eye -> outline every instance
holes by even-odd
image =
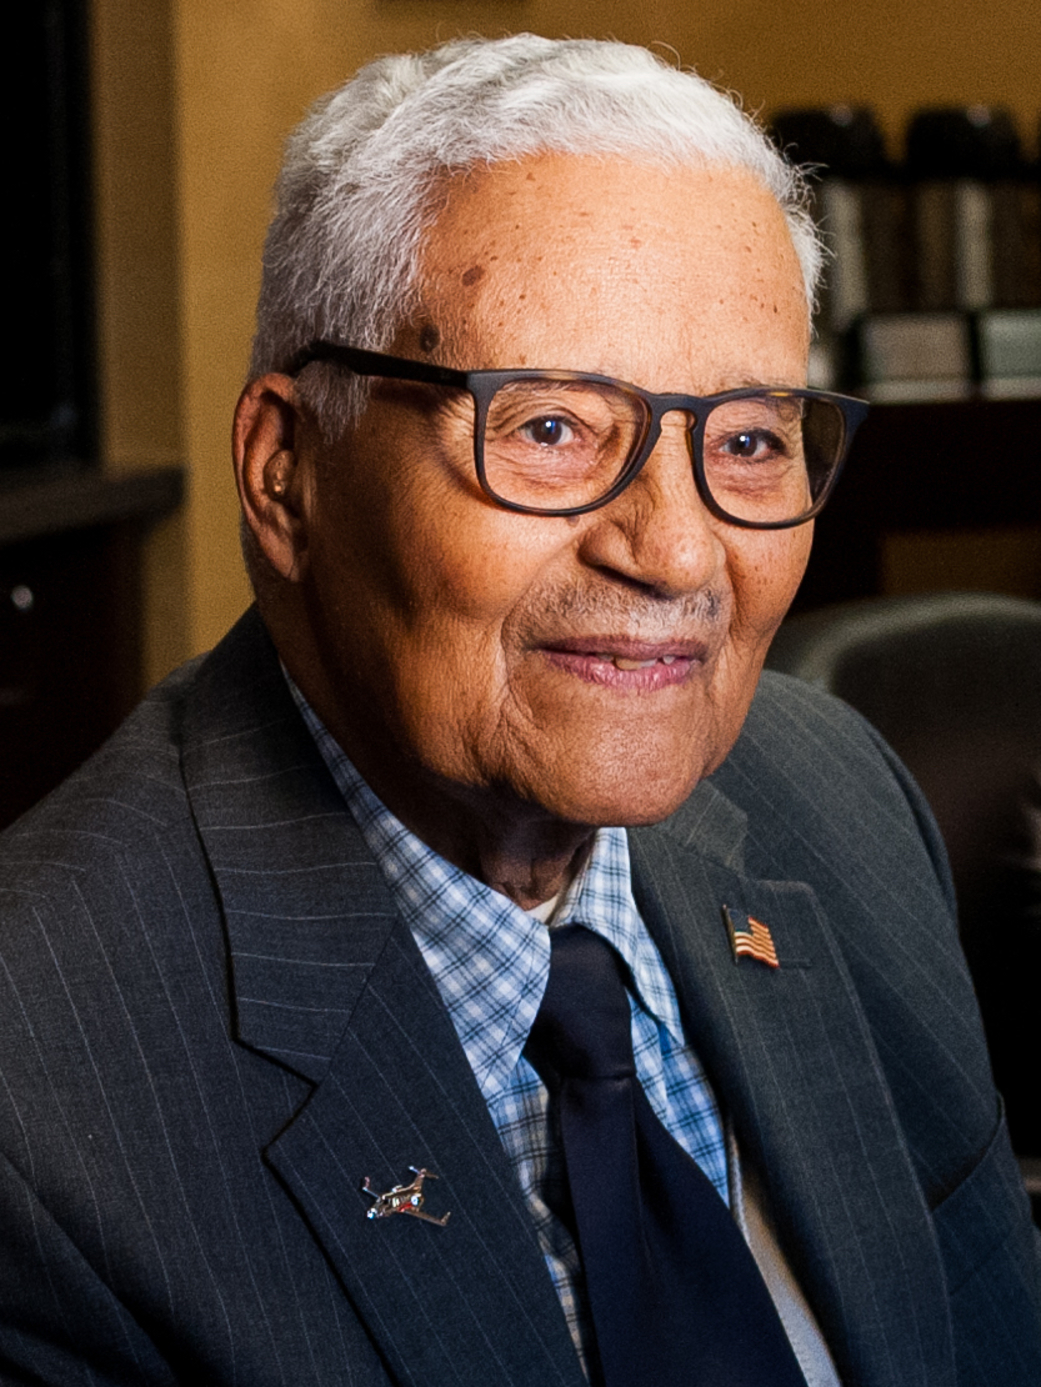
[[[745,430],[735,433],[720,442],[719,450],[732,456],[754,461],[785,453],[784,443],[778,435],[765,429]]]
[[[573,442],[575,437],[573,428],[568,421],[558,416],[547,416],[530,419],[520,427],[518,431],[525,440],[544,447],[556,447]]]

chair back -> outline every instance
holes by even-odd
[[[979,995],[998,1082],[1005,1095],[1017,1150],[1041,1155],[1041,1094],[1035,1070],[1041,1031],[1041,602],[983,593],[944,593],[843,603],[789,619],[779,631],[767,664],[815,683],[846,700],[874,724],[913,773],[931,805],[947,847],[959,902],[962,937]]]

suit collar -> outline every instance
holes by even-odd
[[[756,881],[733,867],[739,860],[743,816],[707,781],[688,805],[664,825],[631,833],[635,896],[677,988],[689,1038],[725,1102],[744,1155],[756,1164],[764,1179],[786,1251],[835,1357],[843,1379],[869,1387],[954,1384],[955,1374],[944,1274],[931,1222],[891,1100],[870,1031],[832,930],[811,888],[804,883]],[[746,958],[735,964],[721,912],[724,904],[769,924],[782,966],[776,970]]]
[[[650,833],[652,842],[655,835],[664,834],[680,846],[697,852],[735,871],[743,871],[745,844],[749,817],[709,780],[702,780],[678,810],[650,830],[636,832],[637,839],[642,841],[645,833]]]
[[[398,918],[388,889],[293,703],[268,636],[255,612],[250,612],[200,668],[185,713],[183,767],[189,798],[224,910],[230,959],[234,1038],[311,1083],[310,1097],[264,1154],[303,1214],[396,1377],[406,1383],[508,1384],[512,1387],[583,1387],[581,1371],[522,1196],[443,1004],[409,931]],[[368,1220],[371,1201],[359,1188],[366,1175],[380,1191],[410,1180],[409,1166],[425,1166],[440,1178],[426,1185],[430,1212],[452,1211],[445,1229],[405,1216]]]
[[[314,1081],[321,1078],[370,971],[384,946],[396,918],[388,890],[293,703],[266,630],[253,609],[201,666],[185,713],[183,771],[192,809],[223,906],[231,966],[234,1038]]]

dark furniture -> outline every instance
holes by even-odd
[[[878,594],[883,592],[883,548],[887,536],[902,532],[999,530],[1003,527],[1038,527],[1041,545],[1041,399],[989,400],[978,398],[952,402],[874,405],[857,435],[843,473],[816,526],[814,548],[806,577],[795,602],[796,611],[807,611],[825,604]],[[1041,598],[1041,563],[1039,559],[1037,592],[1030,594]]]
[[[5,826],[70,773],[111,733],[144,692],[142,661],[142,542],[149,527],[178,506],[184,488],[181,468],[165,467],[110,478],[96,470],[33,470],[0,478],[0,827]]]
[[[1041,829],[1041,819],[1032,817],[1041,773],[1041,603],[980,593],[946,593],[840,604],[789,620],[781,629],[767,663],[823,686],[852,704],[878,728],[909,767],[932,805],[947,846],[959,900],[963,939],[979,997],[999,1088],[1006,1098],[1013,1144],[1021,1155],[1041,1158],[1041,1099],[1036,1076],[1041,1039],[1041,893],[1036,872],[1038,844],[1030,841]]]

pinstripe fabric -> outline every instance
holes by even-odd
[[[390,886],[398,911],[415,938],[434,979],[519,1182],[575,1344],[584,1363],[591,1327],[578,1250],[564,1223],[551,1212],[562,1205],[566,1179],[562,1153],[550,1127],[548,1091],[522,1052],[548,982],[549,936],[543,923],[441,858],[405,828],[371,790],[286,673],[290,693]],[[701,1066],[684,1037],[672,983],[632,899],[628,842],[623,829],[603,829],[596,835],[588,862],[555,911],[555,925],[579,922],[605,937],[627,964],[637,992],[629,997],[636,1072],[657,1116],[728,1201],[727,1165],[721,1116]]]
[[[60,1384],[315,1384],[582,1387],[581,1370],[511,1167],[430,973],[294,708],[256,616],[248,616],[208,660],[172,679],[86,768],[0,842],[0,1381]],[[635,899],[674,980],[685,1026],[768,1189],[782,1241],[846,1382],[861,1387],[978,1387],[1041,1382],[1036,1265],[1023,1198],[997,1112],[971,993],[951,930],[935,843],[917,800],[856,717],[813,691],[767,679],[732,758],[667,825],[630,834]],[[445,1229],[406,1219],[367,1221],[362,1175],[386,1189],[413,1163],[438,1171],[429,1207],[453,1212]],[[782,968],[733,965],[717,913],[722,894],[772,926]]]
[[[661,904],[659,944],[681,992],[693,1001],[689,1031],[734,1116],[739,1140],[757,1149],[788,1253],[846,1380],[864,1381],[870,1357],[875,1381],[896,1384],[945,1380],[946,1296],[975,1279],[977,1296],[992,1278],[1005,1288],[1004,1309],[953,1322],[957,1380],[1021,1383],[1041,1380],[1037,1301],[1037,1255],[980,1036],[978,1010],[948,909],[951,894],[942,845],[917,790],[865,722],[840,704],[822,705],[815,690],[768,676],[742,736],[739,750],[660,831],[632,833],[638,903],[645,881]],[[780,972],[736,969],[741,985],[721,988],[703,936],[668,919],[670,895],[690,897],[690,837],[722,797],[746,812],[738,851],[734,834],[724,863],[704,861],[706,893],[730,897],[770,924],[781,955]],[[973,1268],[954,1266],[947,1234],[974,1185],[987,1194],[976,1209]],[[920,1261],[911,1229],[932,1218],[940,1254]],[[857,811],[839,823],[836,772],[841,763]],[[860,1256],[842,1268],[827,1249],[825,1226]],[[892,851],[919,857],[918,871],[892,874],[884,864]],[[890,1241],[888,1278],[872,1274],[870,1253]],[[1013,1304],[1027,1311],[1028,1333],[1007,1337]],[[797,1054],[811,1048],[818,1058],[812,1075],[796,1076]],[[999,1274],[982,1253],[1015,1246]],[[879,753],[892,765],[891,778],[874,774]],[[914,1187],[900,1178],[899,1167],[914,1169]],[[800,1144],[799,1170],[787,1157]]]
[[[0,1364],[4,1381],[16,1362],[52,1383],[270,1382],[379,1380],[378,1359],[313,1240],[300,1238],[300,1219],[263,1163],[261,1151],[307,1097],[307,1084],[231,1041],[226,951],[220,918],[170,739],[176,688],[138,713],[117,751],[104,751],[72,790],[17,825],[4,848],[0,980],[0,1120],[3,1154]]]

